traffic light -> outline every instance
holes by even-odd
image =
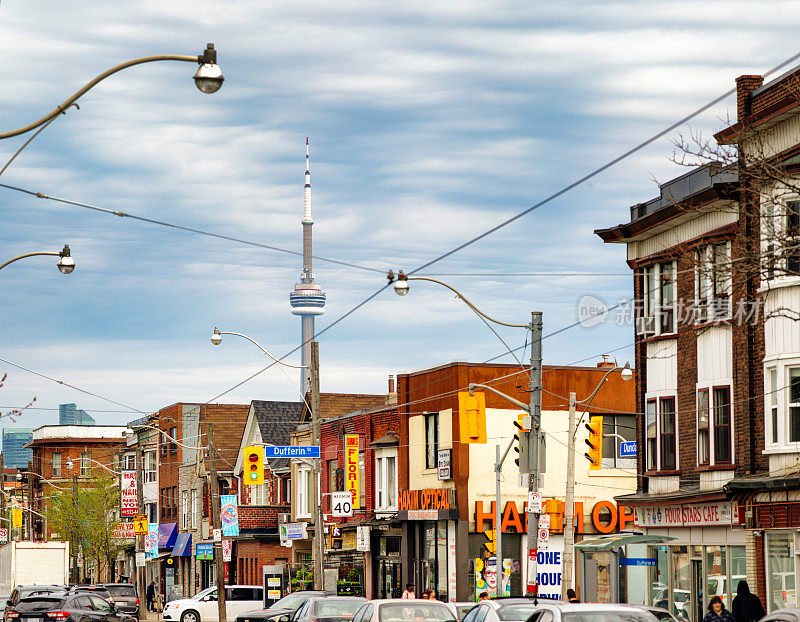
[[[243,468],[244,472],[243,478],[246,485],[264,484],[264,451],[262,446],[253,446],[244,448]]]
[[[544,500],[544,513],[550,516],[550,529],[551,533],[559,533],[563,532],[563,527],[564,509],[565,505],[563,501],[552,499]]]
[[[487,443],[485,401],[485,394],[482,392],[474,392],[473,396],[467,391],[458,391],[460,434],[460,441],[462,444],[475,443]]]
[[[514,449],[518,455],[515,462],[519,468],[520,474],[526,474],[530,472],[529,457],[529,443],[530,431],[525,429],[524,424],[525,418],[529,416],[522,412],[513,423],[517,430],[514,436],[515,441]]]
[[[589,432],[589,438],[585,441],[589,448],[589,452],[584,454],[590,462],[590,470],[601,470],[602,454],[603,420],[602,415],[588,417],[590,421],[584,425]]]

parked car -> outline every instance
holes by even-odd
[[[54,585],[28,585],[24,586],[17,586],[12,592],[5,602],[4,613],[3,618],[4,622],[8,622],[7,612],[17,604],[21,599],[38,594],[45,594],[55,592],[62,592],[68,589],[64,586]]]
[[[469,611],[476,606],[476,602],[450,602],[445,604],[456,614],[456,618],[458,622],[461,622]]]
[[[278,622],[350,622],[358,610],[368,601],[362,597],[328,596],[321,595],[308,598],[292,615],[286,614],[277,620]]]
[[[455,613],[444,603],[437,601],[417,599],[381,599],[367,602],[355,614],[352,622],[406,622],[420,620],[435,622],[456,622]]]
[[[487,600],[478,602],[475,607],[468,612],[464,618],[464,622],[495,622],[504,621],[525,622],[534,614],[538,606],[534,600],[526,598],[501,598],[503,599]]]
[[[285,614],[291,615],[311,597],[328,595],[331,596],[335,595],[329,592],[309,590],[304,590],[291,593],[276,602],[270,607],[266,609],[261,608],[253,611],[248,611],[238,614],[235,622],[273,622]]]
[[[759,622],[800,622],[800,609],[788,608],[786,609],[781,609],[774,611],[762,618]]]
[[[136,586],[128,583],[107,583],[102,585],[110,594],[117,610],[128,614],[139,619],[139,599]]]
[[[677,618],[666,609],[659,607],[651,606],[647,606],[635,605],[638,607],[653,614],[660,622],[678,622]]]
[[[83,622],[87,620],[94,622],[134,622],[134,618],[124,613],[116,611],[113,604],[98,596],[90,593],[77,591],[44,593],[20,599],[15,606],[6,613],[10,622],[40,622],[44,619],[54,622]]]
[[[544,603],[540,600],[534,613],[528,620],[532,622],[656,622],[657,618],[652,612],[641,606],[621,604],[586,604],[555,602]]]
[[[162,612],[164,620],[171,620],[175,622],[214,622],[218,620],[217,587],[210,587],[189,598],[175,600],[166,603]],[[237,618],[238,614],[253,610],[263,605],[263,587],[248,585],[233,585],[225,587],[226,607],[226,614],[228,619]]]
[[[97,585],[77,585],[72,587],[70,591],[79,591],[94,594],[106,600],[111,603],[114,603],[114,599],[110,591],[103,585],[95,584]]]

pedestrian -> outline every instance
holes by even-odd
[[[732,614],[737,622],[756,622],[766,615],[763,605],[758,596],[750,592],[748,584],[746,580],[740,580],[737,586],[737,595],[732,602]]]
[[[571,588],[570,587],[567,591],[567,598],[568,602],[573,603],[580,603],[580,601],[577,596],[575,590]]]
[[[715,596],[711,598],[708,607],[708,611],[704,617],[702,622],[735,622],[735,620],[732,613],[726,609],[720,596]]]
[[[485,591],[481,593],[480,592],[480,596],[479,601],[484,601],[489,600],[489,596],[488,592]]]
[[[151,580],[151,583],[147,586],[146,591],[146,607],[147,611],[151,612],[155,611],[154,601],[155,599],[155,582]]]
[[[402,594],[401,599],[414,599],[415,597],[414,587],[415,587],[413,583],[407,583],[405,590]]]
[[[437,595],[437,591],[434,589],[429,589],[427,599],[432,600],[438,600]]]

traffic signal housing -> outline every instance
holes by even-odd
[[[589,447],[589,451],[584,454],[590,462],[590,470],[600,470],[602,461],[603,415],[589,416],[589,422],[584,425],[589,432],[589,437],[585,442]]]
[[[554,499],[549,499],[544,501],[544,513],[550,516],[550,533],[562,533],[564,528],[563,525],[565,502]]]
[[[485,393],[476,391],[472,396],[468,391],[458,391],[459,413],[459,421],[460,441],[462,444],[475,443],[479,443],[483,444],[487,443]]]
[[[243,477],[244,483],[249,485],[264,484],[264,451],[262,446],[253,446],[244,448],[243,469],[244,473]]]
[[[522,413],[517,415],[517,420],[513,422],[518,431],[514,435],[515,442],[514,449],[518,455],[515,462],[519,468],[520,474],[526,474],[530,473],[529,453],[530,431],[523,425],[528,414]]]

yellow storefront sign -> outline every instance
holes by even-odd
[[[355,510],[359,508],[360,483],[359,480],[359,434],[347,434],[345,438],[344,455],[345,453],[345,489],[352,494],[352,506]]]

